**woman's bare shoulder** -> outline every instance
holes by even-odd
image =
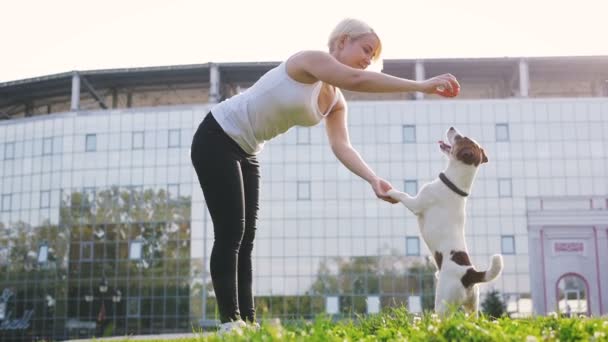
[[[292,55],[285,61],[285,65],[288,75],[295,80],[299,82],[306,83],[314,83],[318,81],[318,80],[308,72],[308,65],[313,62],[321,58],[325,55],[330,56],[326,52],[313,50],[304,50],[296,53]]]

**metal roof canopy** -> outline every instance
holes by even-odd
[[[98,89],[139,87],[143,86],[165,84],[204,83],[209,83],[209,64],[197,65],[141,68],[82,71],[76,71],[45,76],[3,83],[0,83],[0,108],[28,102],[43,98],[49,98],[62,96],[69,97],[71,92],[72,76],[76,73],[83,77],[94,87]]]
[[[0,83],[0,108],[11,110],[35,101],[57,97],[70,98],[73,74],[77,73],[85,79],[83,86],[92,93],[102,89],[119,89],[150,86],[189,84],[210,84],[210,69],[216,66],[220,69],[220,83],[253,83],[269,70],[277,66],[280,62],[245,62],[243,63],[214,63],[152,67],[75,71],[39,77]],[[574,79],[608,77],[608,56],[576,56],[574,57],[522,57],[486,58],[420,59],[391,59],[383,61],[383,72],[400,77],[416,79],[416,63],[420,62],[424,67],[424,73],[427,78],[444,73],[451,73],[460,79],[473,81],[511,78],[518,77],[518,67],[521,60],[527,61],[531,78],[570,78]]]
[[[494,79],[513,74],[517,76],[519,63],[522,59],[528,62],[530,77],[543,77],[552,78],[557,74],[564,75],[560,78],[574,78],[587,77],[595,75],[608,75],[608,56],[575,56],[571,57],[515,57],[493,58],[466,58],[444,59],[392,59],[383,61],[384,65],[383,72],[396,76],[411,79],[415,79],[415,66],[417,61],[421,61],[424,66],[426,78],[445,73],[451,73],[460,79]]]

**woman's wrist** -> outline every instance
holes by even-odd
[[[412,91],[421,92],[425,92],[424,81],[413,81],[414,85],[414,90]]]
[[[380,180],[380,177],[376,176],[378,175],[372,174],[371,176],[366,179],[369,184],[372,185],[379,180]]]

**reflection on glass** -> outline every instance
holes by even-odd
[[[11,202],[12,198],[11,194],[3,194],[2,197],[1,210],[7,212],[11,210]]]
[[[129,254],[129,259],[134,260],[140,260],[142,256],[142,241],[131,241],[130,245]]]
[[[41,245],[39,248],[38,259],[38,263],[43,263],[47,262],[48,256],[48,245]]]
[[[559,280],[557,298],[559,311],[567,316],[574,314],[588,314],[588,299],[586,291],[586,286],[583,278],[577,275],[570,274],[563,277]]]
[[[40,195],[40,208],[49,208],[50,204],[50,191],[42,191]]]
[[[85,150],[87,152],[92,152],[96,151],[96,134],[88,134],[86,135]]]

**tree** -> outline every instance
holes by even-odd
[[[340,297],[340,310],[344,315],[352,312],[365,313],[367,308],[366,300],[368,295],[376,295],[380,296],[382,306],[399,306],[407,304],[407,297],[411,295],[421,295],[423,310],[432,309],[434,300],[435,268],[428,260],[422,262],[417,258],[404,257],[394,252],[388,256],[374,256],[334,257],[323,260],[319,266],[317,277],[306,294],[312,296],[336,295]]]
[[[505,315],[506,311],[506,306],[497,290],[493,289],[487,293],[485,298],[482,304],[482,312],[491,318],[495,319]]]
[[[51,336],[54,328],[60,335],[65,330],[63,319],[72,318],[86,320],[97,315],[98,302],[88,303],[83,299],[85,295],[93,293],[102,278],[106,277],[110,286],[139,299],[143,317],[157,315],[158,308],[167,308],[167,315],[178,317],[165,325],[169,329],[188,325],[188,317],[198,315],[201,306],[190,305],[190,291],[198,286],[189,280],[199,278],[205,270],[202,264],[191,261],[190,197],[170,193],[163,188],[115,187],[105,188],[87,188],[82,191],[62,191],[59,208],[50,208],[59,211],[58,218],[33,225],[28,222],[0,222],[0,290],[4,288],[14,289],[16,300],[27,298],[27,304],[11,309],[13,317],[20,317],[24,309],[34,309],[33,331],[42,336]],[[127,299],[115,304],[106,299],[105,308],[109,317],[113,310],[125,318]],[[141,243],[139,258],[133,260],[129,258],[130,244],[133,240]],[[114,332],[125,333],[125,320],[117,320]],[[142,330],[149,328],[152,320],[142,320]],[[40,246],[45,246],[45,258],[39,260]]]

